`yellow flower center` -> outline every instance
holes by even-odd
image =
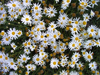
[[[36,13],[36,17],[37,16],[40,14]]]
[[[16,7],[16,4],[12,4],[13,7]]]
[[[37,28],[37,31],[40,31],[40,28]]]
[[[5,57],[5,60],[8,60],[8,57]]]
[[[19,12],[21,12],[21,9],[19,9]]]
[[[56,62],[53,62],[53,65],[56,65]]]
[[[5,33],[3,32],[1,32],[2,37]]]
[[[81,67],[81,64],[79,64],[79,67]]]
[[[86,25],[88,23],[85,21],[83,21],[83,25]]]
[[[45,43],[47,43],[46,39],[44,42]]]
[[[24,56],[23,60],[25,61],[26,59]]]
[[[38,10],[38,7],[36,5],[35,10]]]
[[[28,42],[28,45],[31,45],[31,42]]]
[[[26,21],[29,21],[29,18],[26,18]]]
[[[63,17],[63,20],[65,20],[65,17]]]
[[[81,2],[81,5],[84,5],[84,2]]]
[[[18,35],[21,35],[21,31],[20,32],[19,30]]]
[[[15,32],[13,30],[12,35],[15,35]]]
[[[2,55],[0,55],[0,58],[2,58]]]
[[[75,39],[76,41],[80,39],[78,38],[77,36]]]
[[[77,28],[73,28],[74,31],[77,31]]]
[[[15,63],[12,62],[9,64],[13,65]]]
[[[91,59],[91,55],[88,55],[88,58]]]
[[[91,32],[94,32],[94,29],[91,29]]]
[[[75,47],[75,44],[72,44],[72,47]]]
[[[36,61],[39,61],[41,59],[37,58],[36,57]]]
[[[93,4],[95,4],[95,1],[92,1]]]
[[[75,24],[78,24],[78,21],[75,21]]]
[[[56,38],[58,36],[55,35],[52,37]]]
[[[1,7],[0,10],[3,10],[3,7]]]
[[[6,41],[9,41],[8,37],[7,39],[6,37]]]
[[[28,0],[24,1],[27,3],[28,3]]]

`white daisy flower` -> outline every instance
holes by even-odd
[[[93,54],[92,56],[93,52],[88,52],[90,53],[86,52],[84,56],[85,60],[89,62],[93,59]]]
[[[72,71],[68,74],[71,75],[79,75],[79,73],[75,71]]]
[[[94,60],[94,62],[89,63],[89,68],[93,71],[97,69],[97,64]]]
[[[11,47],[15,50],[17,48],[17,44],[16,46],[14,42],[12,44],[11,42]]]
[[[27,25],[31,24],[31,21],[32,19],[30,15],[23,15],[23,17],[21,19],[22,23],[26,24],[24,25],[29,24]]]
[[[36,65],[40,65],[39,64],[42,59],[39,55],[38,57],[38,54],[36,54],[34,55],[32,60],[34,61]]]
[[[7,32],[11,39],[17,39],[18,38],[17,35],[18,31],[14,28],[12,30],[11,28],[7,31],[9,32]]]
[[[15,73],[15,71],[10,71],[9,75],[17,75],[19,74]]]
[[[23,0],[23,5],[27,8],[31,7],[30,6],[31,4],[32,6],[31,1],[32,0]]]
[[[48,17],[50,17],[50,18],[55,16],[55,15],[57,12],[57,10],[53,7],[54,8],[50,7],[49,6],[47,13]]]
[[[2,38],[1,42],[2,40],[2,45],[9,45],[10,44],[12,40],[11,39],[8,35],[6,35]]]
[[[68,73],[64,70],[60,71],[60,74],[58,75],[68,75]]]
[[[30,57],[25,55],[24,53],[23,55],[19,56],[21,60],[21,61],[26,63],[30,58]]]
[[[80,68],[84,66],[83,63],[79,62],[80,63],[76,63],[77,68],[80,70]]]
[[[41,12],[42,8],[39,6],[42,6],[38,3],[39,4],[34,3],[32,9],[35,13],[36,11]]]
[[[58,68],[59,67],[59,63],[58,65],[59,60],[56,58],[51,58],[50,65],[51,68],[54,69]]]
[[[91,10],[90,15],[92,17],[94,17],[95,13]]]
[[[10,70],[8,64],[3,63],[2,65],[3,71],[4,72],[8,72]]]
[[[30,50],[27,48],[25,48],[24,51],[26,54],[30,54]]]

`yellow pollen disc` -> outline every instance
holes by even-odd
[[[72,47],[75,47],[75,44],[72,44]]]
[[[56,47],[58,46],[54,46],[54,49],[58,48]]]
[[[2,55],[0,55],[0,58],[2,58]]]
[[[40,28],[37,28],[37,31],[40,31]]]
[[[15,32],[12,32],[12,35],[15,35]]]
[[[56,65],[56,62],[53,62],[53,65]]]
[[[29,21],[29,18],[26,18],[26,21]]]
[[[91,57],[92,56],[88,55],[88,58],[91,59]]]
[[[53,11],[51,11],[51,14],[53,14]]]
[[[94,67],[94,65],[92,63],[92,67]]]
[[[95,1],[92,1],[93,4],[95,4]]]
[[[84,2],[81,2],[81,5],[84,5]]]
[[[81,67],[81,64],[77,65],[80,67]]]
[[[47,41],[44,41],[44,43],[47,43]]]
[[[44,38],[43,34],[42,36],[41,34],[41,38]]]
[[[7,69],[7,67],[4,68]]]
[[[65,20],[65,17],[63,17],[63,20]]]
[[[29,43],[28,41],[28,45],[31,45],[30,41]]]
[[[43,25],[43,22],[39,23],[42,25]]]
[[[24,56],[23,60],[25,61],[26,59]]]
[[[19,30],[18,35],[21,35],[21,31],[20,32]]]
[[[5,57],[5,60],[8,60],[8,57]]]
[[[3,10],[3,7],[1,7],[0,10]]]
[[[61,49],[62,53],[64,50],[65,49]]]
[[[27,43],[25,43],[24,46],[27,46]]]
[[[91,32],[94,32],[94,29],[91,29]]]
[[[73,64],[75,64],[75,61],[73,61]]]
[[[0,18],[1,21],[3,21],[3,18]]]
[[[19,12],[21,12],[21,9],[19,9]]]
[[[24,1],[27,3],[28,3],[28,0]]]
[[[78,21],[75,21],[75,24],[78,24]]]
[[[58,36],[55,35],[52,37],[56,38]]]
[[[36,61],[39,61],[41,59],[37,58],[36,57]]]
[[[77,38],[76,36],[75,40],[79,40],[78,36]]]
[[[74,56],[77,57],[77,55]]]
[[[38,10],[38,7],[36,5],[35,10]]]
[[[84,21],[83,20],[83,25],[86,25],[88,23]]]
[[[6,38],[6,41],[9,41],[9,38]]]
[[[53,26],[55,25],[51,25],[51,28],[55,27]]]
[[[68,3],[71,1],[69,0],[65,1]]]
[[[85,55],[85,52],[83,52],[83,55]]]
[[[4,35],[6,33],[2,32],[1,31],[1,35]]]
[[[16,7],[16,4],[12,4],[13,7]]]
[[[63,13],[64,12],[61,8],[60,12]]]
[[[40,14],[36,13],[36,17],[37,16]]]
[[[15,63],[12,62],[9,64],[13,65]]]
[[[73,28],[74,31],[77,31],[77,28]]]

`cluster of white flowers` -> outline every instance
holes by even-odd
[[[60,74],[61,75],[82,75],[82,72],[76,72],[76,67],[79,71],[84,68],[86,62],[88,63],[88,67],[89,67],[91,71],[95,71],[95,75],[99,75],[99,71],[97,71],[97,64],[93,59],[93,55],[92,48],[96,46],[96,47],[100,47],[100,39],[99,41],[100,35],[100,29],[94,25],[89,25],[91,26],[87,27],[87,22],[95,16],[95,14],[93,10],[90,11],[89,14],[84,13],[82,17],[84,18],[75,18],[73,17],[69,18],[67,13],[63,12],[70,6],[71,2],[71,0],[62,0],[61,6],[61,10],[57,12],[57,10],[54,5],[49,5],[49,7],[46,7],[42,8],[45,1],[44,3],[42,0],[38,0],[43,4],[37,3],[33,3],[32,5],[32,0],[21,0],[23,1],[17,0],[11,0],[6,4],[5,4],[8,11],[6,11],[4,6],[2,5],[0,5],[0,24],[4,24],[6,20],[7,17],[9,19],[7,20],[14,22],[15,20],[17,21],[20,17],[20,20],[21,24],[27,26],[25,27],[30,26],[30,29],[27,29],[26,37],[30,39],[25,39],[25,41],[20,43],[21,42],[19,42],[22,47],[24,53],[20,55],[16,62],[14,62],[14,59],[9,57],[9,54],[5,54],[5,53],[0,51],[0,66],[2,70],[4,73],[9,72],[9,73],[9,75],[16,74],[14,75],[18,75],[14,71],[8,72],[10,71],[8,70],[12,69],[16,70],[21,67],[26,67],[27,71],[25,71],[25,75],[29,75],[29,73],[36,70],[38,65],[42,67],[46,65],[46,62],[50,62],[49,64],[50,68],[55,69],[57,69],[61,67],[65,68],[66,67],[73,69],[75,70],[69,72],[69,68],[67,71],[63,70],[59,72]],[[10,45],[13,50],[16,50],[18,46],[14,42],[13,40],[17,40],[20,37],[24,35],[21,35],[25,33],[25,32],[21,30],[16,30],[15,26],[14,28],[10,28],[9,30],[1,30],[0,35],[2,38],[0,42],[0,46],[5,46],[5,45],[9,46]],[[95,5],[99,5],[97,3],[100,1],[96,0],[78,0],[79,4],[78,9],[79,11],[83,12],[89,8],[93,9]],[[69,38],[63,37],[63,38],[67,38],[62,41],[61,37],[62,39],[62,33],[63,35],[71,34],[71,36],[66,36],[69,37],[71,38]],[[55,21],[50,21],[51,18],[56,17],[56,14],[60,14],[59,15]],[[62,29],[67,33],[63,34],[60,30],[61,29],[62,31]],[[56,4],[59,3],[59,0],[55,0]],[[82,57],[85,61],[84,62],[80,61],[81,59]],[[44,19],[44,15],[47,19],[48,20],[42,20]],[[13,53],[15,52],[11,50],[12,54]],[[29,61],[32,61],[32,63],[29,63]],[[69,30],[70,32],[70,33],[68,32]],[[57,55],[58,52],[59,55]]]

